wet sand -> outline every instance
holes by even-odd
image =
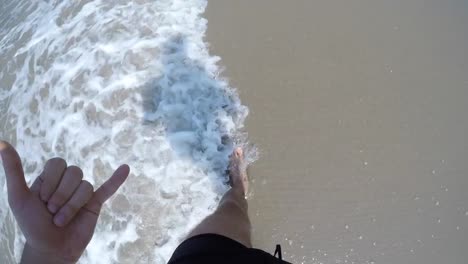
[[[254,195],[250,202],[250,212],[254,228],[254,245],[272,253],[276,243],[282,243],[287,260],[298,263],[466,263],[468,239],[468,78],[468,5],[461,1],[412,0],[383,1],[308,0],[286,1],[277,0],[239,1],[217,0],[208,2],[208,38],[212,54],[220,55],[231,83],[240,90],[242,100],[251,110],[247,125],[250,138],[261,150],[261,159],[249,170],[253,178]]]

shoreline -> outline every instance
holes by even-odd
[[[205,16],[208,20],[207,40],[212,54],[220,56],[231,86],[237,87],[242,101],[250,110],[246,126],[250,141],[259,146],[260,158],[251,168],[253,197],[250,201],[250,214],[253,225],[254,245],[270,253],[277,243],[282,243],[285,259],[294,263],[307,263],[344,261],[362,263],[400,263],[459,262],[468,257],[459,245],[468,244],[468,236],[464,236],[456,229],[468,231],[462,209],[455,207],[468,199],[468,194],[459,186],[468,186],[468,179],[457,176],[453,171],[468,172],[468,167],[461,157],[468,157],[468,146],[461,131],[468,131],[468,118],[461,113],[467,110],[463,98],[468,98],[464,74],[468,69],[463,43],[468,43],[468,32],[462,25],[468,23],[468,16],[456,10],[457,3],[424,2],[424,11],[418,7],[422,0],[413,3],[364,0],[360,2],[339,1],[296,1],[292,3],[278,0],[240,1],[217,0],[209,3]]]

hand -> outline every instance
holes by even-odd
[[[125,181],[129,173],[129,167],[125,165],[120,166],[104,184],[93,193],[93,186],[88,182],[82,180],[83,174],[80,168],[75,166],[67,167],[65,160],[58,158],[51,159],[47,162],[43,171],[36,179],[29,189],[26,184],[20,158],[17,152],[9,143],[0,141],[0,151],[7,180],[8,200],[13,213],[26,239],[26,244],[23,254],[22,263],[74,263],[79,259],[92,238],[101,208],[105,201],[111,197]]]

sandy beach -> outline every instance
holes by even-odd
[[[239,89],[241,98],[250,109],[246,127],[251,139],[261,150],[261,158],[251,169],[254,193],[250,203],[250,211],[254,227],[254,245],[272,253],[276,243],[282,244],[287,260],[299,263],[464,263],[468,257],[466,246],[468,242],[468,142],[467,138],[468,124],[468,80],[467,76],[468,10],[466,3],[459,1],[343,1],[282,1],[278,0],[240,1],[217,0],[209,2],[206,15],[211,53],[220,56],[231,84]]]
[[[79,263],[166,263],[176,248],[202,219],[214,211],[227,188],[225,171],[229,156],[236,144],[255,144],[261,156],[249,169],[253,192],[249,201],[254,246],[273,254],[276,244],[282,244],[284,260],[299,264],[339,263],[380,264],[409,263],[464,264],[468,258],[468,103],[468,4],[459,0],[316,0],[276,0],[110,1],[45,1],[17,0],[0,4],[0,98],[0,138],[11,141],[21,155],[28,184],[41,173],[46,160],[58,156],[83,168],[84,178],[99,186],[122,162],[131,165],[130,178],[103,210],[94,235]],[[25,241],[9,209],[5,191],[0,197],[0,263],[17,263]],[[0,168],[0,189],[7,190],[4,173]],[[236,136],[248,132],[248,141]],[[230,81],[219,78],[220,66],[225,68],[221,75]]]

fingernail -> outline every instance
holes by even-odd
[[[48,203],[48,207],[47,205],[49,211],[53,214],[55,214],[58,210],[58,206],[52,203]]]
[[[59,215],[55,216],[54,221],[54,223],[58,226],[63,226],[65,221],[65,216],[62,214],[57,214]]]

